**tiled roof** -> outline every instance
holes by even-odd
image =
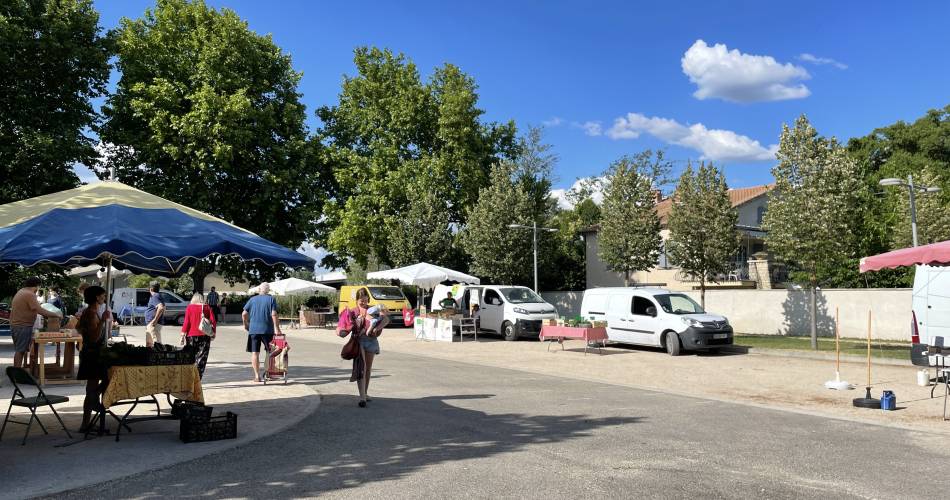
[[[769,192],[774,188],[774,184],[769,184],[728,190],[729,195],[732,206],[737,207],[744,204]],[[672,197],[668,197],[657,203],[656,208],[661,225],[665,227],[667,224],[669,214],[672,208]],[[596,232],[600,227],[595,225],[581,232]]]

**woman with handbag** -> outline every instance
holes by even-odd
[[[216,334],[216,320],[210,306],[205,304],[204,297],[200,292],[195,292],[189,304],[186,309],[181,333],[182,343],[194,348],[196,353],[195,362],[199,372],[198,376],[202,378],[210,351],[210,345]]]
[[[357,306],[351,309],[347,309],[342,312],[338,326],[338,334],[342,337],[351,336],[341,352],[342,359],[353,359],[353,367],[350,382],[355,381],[358,385],[360,407],[366,407],[367,403],[372,400],[368,397],[368,390],[374,358],[380,353],[378,338],[389,321],[388,316],[384,316],[373,326],[368,312],[369,308],[369,296],[366,288],[362,288],[357,291],[356,298]]]

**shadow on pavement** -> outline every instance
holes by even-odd
[[[516,413],[492,414],[455,405],[493,397],[487,394],[434,396],[412,399],[374,398],[367,408],[357,408],[357,396],[329,395],[324,397],[319,411],[285,433],[195,462],[122,480],[120,486],[134,490],[137,498],[210,496],[215,497],[252,497],[264,494],[272,497],[307,496],[399,478],[436,464],[488,457],[518,451],[528,445],[562,442],[590,435],[595,429],[641,422],[641,417],[592,418],[587,415],[531,415]],[[269,467],[263,477],[259,465],[274,458],[279,466]],[[68,497],[79,498],[101,488],[69,492]],[[181,474],[188,470],[214,473]],[[261,460],[246,460],[257,455]]]

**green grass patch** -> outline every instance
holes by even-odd
[[[734,345],[746,347],[783,350],[812,351],[809,337],[795,336],[763,335],[734,335]],[[871,341],[871,358],[885,358],[909,360],[910,342],[885,341]],[[867,356],[867,340],[847,338],[841,340],[841,352],[846,355]],[[818,351],[834,353],[835,349],[835,340],[831,338],[818,338]]]

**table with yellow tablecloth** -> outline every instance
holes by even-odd
[[[109,383],[103,396],[103,406],[107,408],[122,400],[129,400],[157,394],[169,394],[179,399],[203,402],[203,394],[198,370],[194,364],[185,365],[139,366],[114,366],[109,369]]]

